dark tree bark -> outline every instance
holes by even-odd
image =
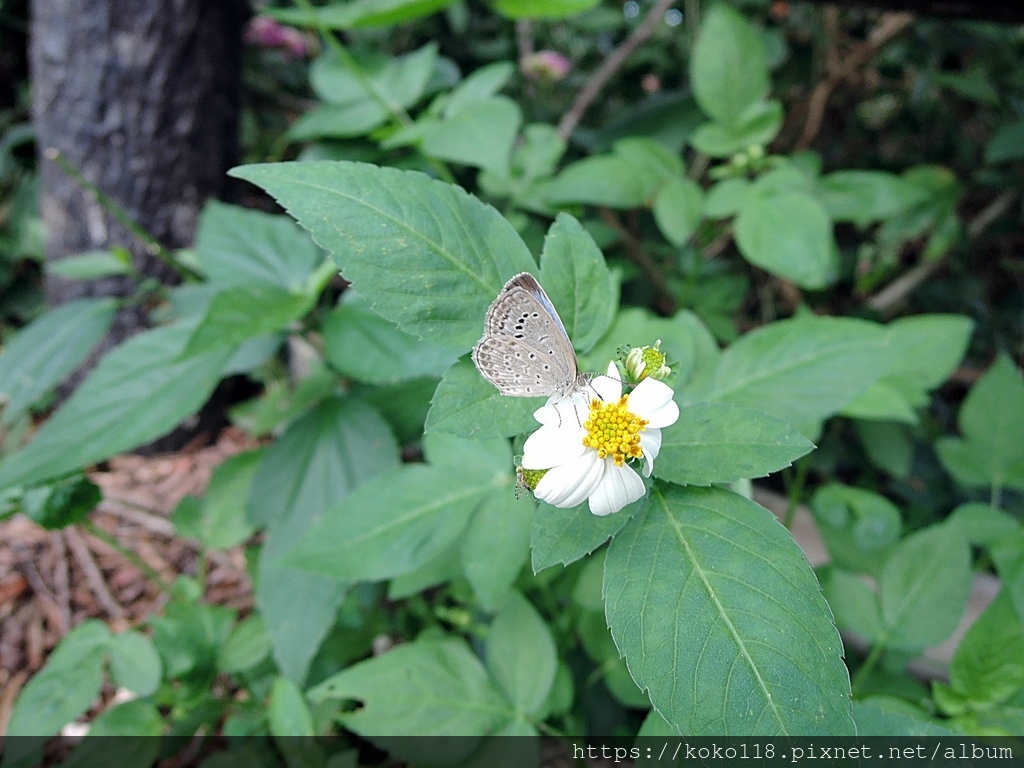
[[[145,275],[170,283],[177,279],[173,270],[153,256],[64,171],[45,157],[55,148],[92,183],[119,203],[135,221],[170,249],[192,244],[198,214],[206,199],[220,195],[226,182],[225,172],[235,161],[239,106],[242,29],[248,10],[242,0],[32,0],[30,61],[41,173],[40,205],[48,237],[47,259],[58,259],[80,252],[121,244],[131,249],[136,264]],[[118,277],[82,283],[51,276],[46,285],[48,302],[56,305],[81,296],[129,294],[133,288],[131,278]],[[143,308],[135,307],[120,314],[103,349],[110,347],[142,328],[145,321]]]
[[[175,271],[152,254],[72,178],[49,158],[55,149],[90,182],[115,201],[144,229],[169,249],[192,244],[198,215],[207,198],[222,196],[227,182],[225,171],[236,163],[238,118],[241,93],[242,30],[249,13],[246,0],[31,0],[30,65],[40,167],[40,207],[47,235],[47,259],[58,259],[85,251],[121,245],[130,249],[135,264],[144,275],[168,284],[178,280]],[[85,282],[50,276],[45,287],[48,303],[54,306],[84,296],[128,296],[135,288],[132,277],[120,276]],[[119,311],[111,330],[85,367],[61,391],[66,396],[101,354],[146,326],[146,308],[137,304]],[[180,447],[201,426],[197,422],[150,446],[149,451]]]

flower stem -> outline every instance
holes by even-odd
[[[90,520],[86,520],[80,523],[89,534],[101,540],[114,549],[137,568],[164,593],[169,593],[172,587],[156,570],[142,559],[137,553],[126,547],[114,536],[98,526]]]

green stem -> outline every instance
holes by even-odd
[[[797,462],[796,469],[796,474],[788,489],[788,500],[786,512],[784,518],[784,524],[786,528],[791,530],[797,507],[801,501],[809,469],[809,462],[806,456]]]
[[[135,552],[121,544],[117,538],[98,526],[90,520],[84,520],[81,524],[83,528],[95,537],[103,541],[114,549],[137,568],[164,593],[169,593],[173,587],[158,572],[147,563]]]
[[[1001,505],[1002,491],[1002,483],[997,483],[992,486],[990,494],[990,508],[999,509]]]
[[[851,685],[853,699],[857,697],[863,683],[874,670],[884,653],[885,647],[884,642],[877,642],[872,648],[869,654],[854,676]]]
[[[101,207],[111,215],[129,232],[144,243],[146,252],[164,262],[184,277],[199,280],[201,276],[176,258],[172,252],[164,246],[144,228],[134,220],[131,216],[119,203],[90,181],[56,148],[48,148],[45,153],[46,158],[52,161],[73,179],[81,187],[93,195]]]
[[[298,4],[310,15],[313,25],[326,44],[344,65],[357,79],[363,88],[383,110],[404,127],[412,126],[413,122],[411,117],[399,103],[393,101],[386,93],[382,92],[361,67],[349,51],[342,44],[326,25],[309,0],[297,0]],[[435,158],[424,153],[424,156],[438,175],[447,182],[453,184],[457,182],[448,167]]]

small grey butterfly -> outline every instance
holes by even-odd
[[[513,277],[506,283],[486,313],[484,335],[473,349],[472,358],[480,373],[505,396],[525,397],[552,396],[561,399],[589,385],[589,376],[579,373],[577,357],[558,313],[536,278],[525,272]]]

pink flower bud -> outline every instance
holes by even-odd
[[[244,39],[247,44],[270,49],[281,49],[294,58],[305,58],[309,53],[309,48],[307,40],[299,30],[285,26],[270,16],[257,16],[250,21],[245,30]]]
[[[555,51],[546,50],[533,53],[523,57],[520,62],[520,70],[527,78],[554,82],[561,80],[568,74],[572,67],[570,60],[562,54]]]

